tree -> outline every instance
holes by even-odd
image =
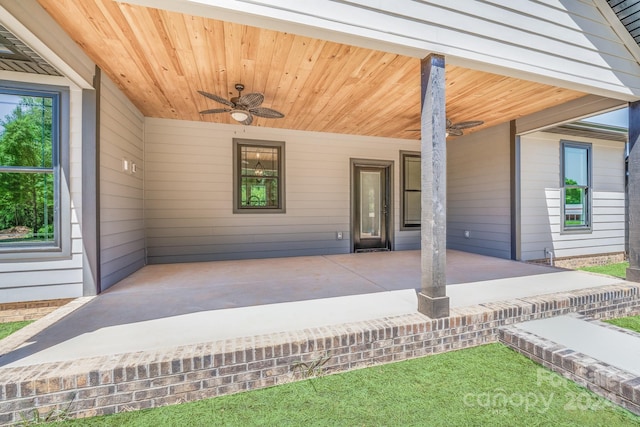
[[[0,121],[3,131],[0,137],[0,165],[12,167],[51,168],[53,163],[52,152],[52,99],[44,97],[20,97],[15,109]],[[53,173],[46,169],[39,173],[23,173],[12,171],[0,173],[0,229],[25,226],[37,233],[41,229],[49,229],[49,223],[53,217]]]
[[[567,188],[565,191],[565,204],[582,204],[582,189],[578,188]],[[565,185],[569,186],[573,185],[577,185],[577,181],[565,177]]]

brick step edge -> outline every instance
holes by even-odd
[[[569,379],[603,397],[613,403],[627,409],[640,416],[640,377],[610,365],[567,347],[529,332],[524,331],[514,326],[507,326],[499,329],[498,340],[502,343],[535,362]],[[553,384],[552,379],[538,372],[538,381],[548,381]],[[588,321],[603,323],[593,319]]]
[[[68,416],[85,417],[167,405],[261,388],[303,379],[295,367],[300,362],[310,364],[329,356],[325,373],[338,372],[496,342],[500,327],[525,321],[578,312],[601,318],[609,318],[639,313],[640,307],[640,285],[624,282],[616,285],[530,297],[453,309],[449,318],[431,319],[418,313],[359,322],[260,336],[246,337],[161,350],[12,368],[0,368],[0,424],[20,423],[24,416],[36,410],[40,413],[68,408]]]

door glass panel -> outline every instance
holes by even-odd
[[[360,171],[360,178],[361,189],[360,194],[360,234],[361,238],[380,238],[381,214],[380,204],[381,188],[381,171]]]

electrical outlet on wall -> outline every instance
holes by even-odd
[[[470,231],[466,230],[464,232],[464,237],[468,239],[470,238]]]
[[[337,231],[336,234],[336,239],[338,240],[342,240],[343,238],[343,232],[339,231]]]

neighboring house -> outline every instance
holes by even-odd
[[[559,257],[624,251],[624,143],[561,133],[559,126],[593,114],[623,107],[640,99],[640,49],[610,7],[601,0],[578,2],[458,2],[454,9],[427,2],[254,2],[162,1],[108,1],[0,0],[0,99],[15,105],[0,111],[3,118],[21,102],[40,136],[38,154],[18,163],[0,152],[0,182],[5,182],[0,199],[23,210],[7,218],[0,246],[0,302],[61,298],[97,294],[149,263],[162,263],[345,253],[362,251],[419,249],[444,263],[443,252],[433,250],[445,239],[448,247],[510,259],[542,259],[547,248]],[[197,94],[200,89],[226,99],[236,96],[234,84],[244,82],[247,92],[265,92],[264,106],[285,113],[284,119],[256,118],[251,126],[241,125],[228,114],[199,114],[227,105]],[[445,142],[445,116],[456,122],[479,119],[485,123]],[[35,181],[31,205],[17,189],[19,179]],[[246,120],[246,112],[232,111],[238,121]],[[24,96],[47,108],[27,105]],[[584,166],[572,164],[586,155]],[[639,125],[631,121],[630,135]]]

